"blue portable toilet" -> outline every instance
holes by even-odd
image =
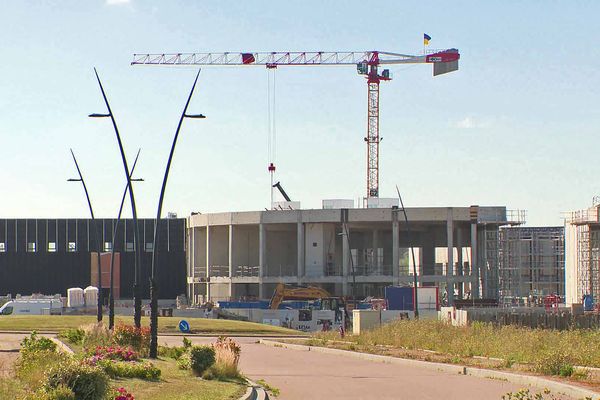
[[[584,295],[583,298],[583,305],[584,311],[593,311],[594,307],[593,295]]]

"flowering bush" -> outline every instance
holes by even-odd
[[[143,355],[147,355],[149,348],[151,335],[150,334],[150,328],[146,327],[137,328],[133,326],[122,324],[117,324],[113,333],[113,339],[116,344],[123,346],[129,346]]]
[[[123,387],[115,389],[114,398],[114,400],[135,400],[134,396],[125,389],[125,388],[124,389]]]
[[[128,347],[117,346],[97,346],[93,354],[93,355],[101,358],[102,359],[106,359],[122,361],[137,361],[139,358],[139,354],[132,349]]]

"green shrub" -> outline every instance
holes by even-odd
[[[215,350],[210,346],[192,346],[179,358],[178,363],[180,369],[191,369],[196,375],[201,376],[209,367],[215,363]]]
[[[85,337],[85,331],[80,328],[75,329],[73,328],[69,328],[58,333],[58,337],[65,340],[70,343],[78,345],[82,345]]]
[[[171,359],[178,360],[186,351],[187,350],[183,347],[174,346],[176,347],[163,346],[159,346],[158,351],[159,356],[164,357],[173,358]]]
[[[186,350],[187,349],[192,347],[192,343],[191,340],[184,336],[182,342],[183,342],[183,346]]]
[[[71,360],[60,364],[50,369],[47,374],[47,380],[44,386],[47,392],[62,385],[68,387],[74,392],[76,399],[95,400],[104,400],[109,390],[109,377],[101,368],[88,365]]]
[[[36,393],[34,399],[37,400],[75,400],[77,399],[74,392],[68,387],[64,385],[59,385],[58,387],[47,390],[41,390]]]
[[[46,379],[46,371],[52,367],[66,362],[70,359],[66,354],[48,350],[39,350],[37,351],[30,351],[22,354],[15,364],[15,369],[16,377],[28,388],[33,391],[34,391],[43,385]]]
[[[161,374],[161,370],[149,362],[130,362],[107,360],[98,361],[98,366],[104,370],[111,378],[136,378],[151,381],[159,381]]]
[[[190,370],[191,368],[191,355],[189,351],[185,351],[177,360],[177,364],[179,369],[186,370]]]
[[[21,346],[20,351],[21,355],[22,355],[39,351],[56,351],[57,345],[51,339],[41,336],[43,337],[38,336],[37,332],[33,331],[30,336],[23,339],[20,344]]]

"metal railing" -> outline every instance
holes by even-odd
[[[235,267],[234,276],[237,277],[258,277],[259,275],[259,266],[251,266],[241,265],[243,266],[239,266]]]

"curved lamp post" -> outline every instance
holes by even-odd
[[[103,114],[96,113],[88,115],[89,117],[98,118],[110,117],[116,135],[127,181],[129,195],[131,204],[134,228],[135,263],[135,268],[133,292],[134,296],[134,323],[137,328],[141,328],[141,296],[139,284],[140,283],[141,267],[140,247],[139,238],[138,220],[133,189],[131,182],[131,176],[119,131],[104,90],[98,74],[96,68],[93,68],[102,93],[103,98],[109,113]]]
[[[112,238],[111,258],[110,269],[110,280],[109,303],[109,329],[113,330],[114,326],[114,265],[115,243],[116,234],[119,226],[126,197],[129,187],[129,182],[128,182],[123,193],[117,218],[113,231]],[[131,171],[131,175],[133,175],[138,159],[141,149],[138,149]],[[135,179],[130,177],[130,181],[133,182],[143,181],[143,179]]]
[[[97,227],[91,202],[87,188],[84,179],[73,151],[74,150],[70,149],[71,154],[77,170],[79,178],[73,178],[66,180],[69,182],[81,182],[84,190],[93,223],[93,232],[94,234],[97,252],[97,259],[98,267],[97,265],[98,277],[98,287],[97,310],[97,321],[101,322],[103,317],[102,310],[103,298],[102,294],[101,271],[101,260],[100,251],[101,251],[98,232],[97,231]]]
[[[416,262],[415,257],[414,250],[413,246],[410,246],[413,263],[413,275],[414,297],[414,318],[417,319],[419,318],[418,303],[418,296],[417,277]],[[402,199],[398,186],[396,186],[397,192],[407,228],[407,240],[410,245],[410,235],[411,235],[409,223],[407,215]]]
[[[151,273],[150,282],[151,306],[151,314],[150,325],[151,331],[150,354],[150,358],[156,358],[158,345],[157,337],[158,321],[158,289],[155,278],[158,231],[158,227],[161,217],[162,208],[169,172],[178,137],[184,118],[198,118],[202,119],[206,117],[201,114],[193,115],[187,114],[187,109],[193,94],[200,73],[200,69],[197,74],[178,124],[173,140],[165,171],[159,198],[156,219],[154,225],[154,231],[152,255]]]

